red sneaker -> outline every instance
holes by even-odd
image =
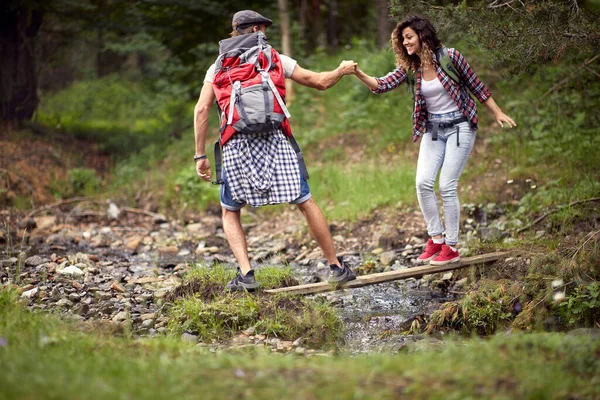
[[[451,263],[457,262],[461,259],[458,251],[453,251],[449,246],[444,244],[439,255],[430,261],[430,265],[445,265]]]
[[[432,239],[428,239],[424,252],[419,256],[417,260],[424,263],[429,261],[435,258],[440,252],[442,248],[442,244],[438,244],[434,243]]]

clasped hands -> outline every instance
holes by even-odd
[[[343,60],[340,64],[338,68],[340,72],[344,75],[349,75],[357,73],[359,70],[358,65],[355,61],[351,60]]]

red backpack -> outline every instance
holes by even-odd
[[[285,103],[285,79],[283,67],[278,52],[267,43],[264,33],[260,31],[255,33],[243,35],[219,41],[220,54],[215,64],[215,74],[213,82],[213,88],[220,111],[221,121],[221,145],[225,144],[236,132],[247,133],[272,131],[279,128],[288,136],[292,135],[288,120],[290,115]]]
[[[263,32],[243,35],[219,41],[219,56],[215,64],[215,73],[213,81],[213,90],[215,94],[221,122],[220,131],[220,139],[215,144],[215,184],[222,184],[222,162],[221,147],[236,133],[268,132],[279,129],[286,135],[297,156],[300,169],[305,179],[309,178],[303,155],[292,133],[288,118],[290,114],[285,104],[285,78],[283,66],[278,53],[268,44]]]

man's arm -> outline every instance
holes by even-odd
[[[209,114],[212,104],[216,100],[211,82],[205,82],[203,86],[197,103],[194,109],[194,124],[195,146],[195,155],[205,155],[206,153],[205,149],[206,137],[208,129],[208,124]],[[207,159],[202,159],[197,161],[196,166],[196,170],[198,174],[203,180],[210,181],[211,179],[210,161]]]
[[[302,85],[320,90],[325,90],[333,86],[345,75],[354,74],[357,64],[353,61],[342,61],[339,67],[332,71],[322,72],[318,73],[303,68],[298,65],[295,68],[290,78],[295,82]]]

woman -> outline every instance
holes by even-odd
[[[463,56],[456,49],[447,49],[448,55],[460,78],[460,83],[455,83],[438,62],[434,53],[443,46],[438,38],[434,27],[425,17],[412,16],[397,25],[392,34],[392,44],[396,58],[397,68],[382,78],[373,78],[357,68],[355,76],[376,94],[389,91],[407,82],[410,74],[417,73],[414,91],[413,140],[417,142],[422,135],[419,153],[416,177],[417,196],[427,227],[429,238],[425,250],[418,258],[419,262],[441,265],[459,261],[460,257],[457,249],[460,206],[457,195],[457,184],[473,147],[478,122],[476,104],[467,92],[467,88],[477,99],[488,107],[501,127],[505,123],[510,127],[516,126],[515,122],[500,109],[485,86],[477,77]],[[445,228],[442,224],[434,190],[435,178],[440,171],[439,189],[443,201]]]

